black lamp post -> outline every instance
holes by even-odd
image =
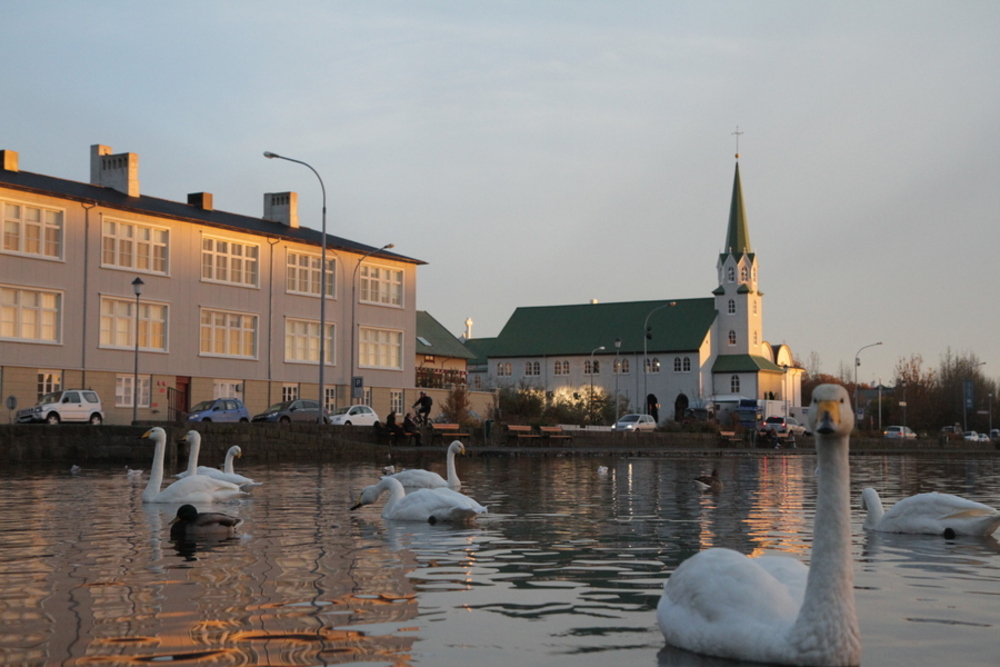
[[[132,423],[134,424],[137,420],[137,411],[139,391],[138,384],[139,323],[140,318],[139,311],[139,302],[142,289],[144,283],[140,277],[136,277],[132,284],[133,290],[136,297],[135,314],[134,366],[133,391],[133,408]]]

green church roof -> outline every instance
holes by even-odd
[[[743,200],[739,166],[737,161],[735,172],[730,212],[725,248],[723,256],[730,254],[737,257],[745,253],[752,253],[747,219]]]
[[[417,335],[416,354],[431,355],[438,357],[470,359],[475,356],[453,335],[442,325],[426,311],[416,311],[416,331]]]
[[[614,339],[621,338],[621,353],[635,354],[643,351],[643,327],[647,317],[652,336],[646,343],[648,352],[690,351],[699,350],[717,315],[713,298],[587,304],[517,308],[489,350],[489,358],[570,355],[589,355],[596,348],[603,345],[606,349],[598,354],[615,354]]]
[[[769,360],[759,356],[747,354],[737,354],[735,355],[721,355],[717,357],[712,369],[713,373],[755,372],[764,371],[770,371],[783,373],[784,369]]]

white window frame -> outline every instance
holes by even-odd
[[[298,383],[284,383],[281,388],[282,402],[297,400],[299,397],[299,387]]]
[[[319,361],[319,321],[293,318],[285,318],[285,346],[284,357],[286,363],[298,363],[318,365]],[[334,365],[334,359],[336,327],[334,323],[325,323],[327,333],[324,350],[327,366]]]
[[[98,347],[108,349],[135,349],[135,316],[136,304],[135,300],[102,295],[100,305],[100,333]],[[139,349],[146,351],[167,352],[167,327],[169,314],[168,305],[155,302],[139,302]]]
[[[256,359],[257,349],[259,318],[256,314],[202,307],[199,314],[199,356]]]
[[[65,209],[41,206],[37,204],[5,199],[0,201],[0,252],[27,256],[51,260],[63,260],[65,219]],[[26,214],[28,210],[38,212],[37,220],[26,220]],[[34,250],[29,245],[32,241],[36,245]],[[47,251],[54,244],[54,252]],[[34,229],[35,235],[28,235]]]
[[[403,370],[403,331],[401,330],[361,326],[359,330],[359,367],[398,370]]]
[[[497,365],[497,377],[509,377],[512,371],[510,363],[498,362]]]
[[[569,374],[569,362],[565,360],[558,360],[554,362],[554,370],[553,374],[557,376],[564,376]]]
[[[213,399],[222,398],[234,398],[242,400],[243,390],[243,382],[238,380],[222,379],[213,379]]]
[[[136,377],[132,374],[116,374],[115,399],[115,407],[120,408],[132,408],[135,394],[133,386],[133,381]],[[149,408],[151,403],[151,375],[138,375],[138,408]]]
[[[38,398],[50,393],[62,390],[62,372],[58,370],[39,369],[37,372],[37,384]]]
[[[297,294],[319,297],[320,293],[321,271],[321,265],[322,259],[320,254],[315,254],[289,249],[286,255],[286,293]],[[336,259],[327,258],[326,287],[325,293],[327,298],[335,298],[336,280]]]
[[[169,250],[170,230],[167,228],[106,218],[102,221],[101,266],[105,268],[125,269],[160,275],[167,275],[169,271]]]
[[[541,377],[541,364],[537,361],[525,361],[525,376],[534,377]]]
[[[730,389],[731,393],[738,394],[740,391],[740,377],[735,374],[730,377]]]
[[[646,374],[657,374],[660,372],[661,366],[659,359],[656,357],[652,358],[647,358],[644,363],[645,369]]]
[[[360,292],[359,301],[362,303],[403,308],[404,281],[405,277],[402,269],[377,264],[363,263],[360,267]]]
[[[0,285],[0,340],[47,344],[62,344],[62,328],[61,324],[63,292],[50,290],[31,289],[7,285]],[[26,297],[37,302],[33,304],[24,304]]]
[[[737,343],[737,335],[734,329],[728,332],[728,346],[735,346]]]
[[[259,267],[260,245],[240,240],[204,235],[202,239],[201,256],[201,281],[256,288],[259,286]],[[238,247],[240,252],[233,252]],[[240,268],[233,268],[238,264]]]
[[[403,400],[403,391],[397,390],[390,390],[390,411],[394,411],[398,414],[402,414],[404,409]]]
[[[727,312],[730,316],[736,314],[736,303],[734,299],[728,299]]]

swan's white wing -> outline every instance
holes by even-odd
[[[241,486],[257,486],[262,484],[256,482],[252,479],[236,473],[227,473],[217,469],[208,467],[198,467],[198,474],[207,476],[219,480],[224,481]]]
[[[177,480],[161,491],[153,498],[146,501],[156,503],[174,503],[207,504],[224,501],[239,497],[245,494],[237,485],[201,475],[194,475]]]
[[[427,489],[447,487],[448,483],[445,479],[438,474],[424,469],[408,469],[393,474],[389,476],[398,480],[403,486],[407,494],[411,493],[419,489]]]
[[[395,520],[429,522],[466,522],[487,511],[485,507],[469,497],[446,488],[420,489],[399,499],[387,513],[383,513],[384,518]]]
[[[990,535],[1000,527],[1000,511],[983,504],[954,495],[932,492],[915,495],[898,502],[889,509],[878,523],[876,529],[885,532],[941,535],[948,528],[958,535]]]

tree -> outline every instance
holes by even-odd
[[[462,384],[456,384],[447,395],[441,406],[442,415],[450,421],[466,427],[473,425],[475,421],[470,412],[470,402],[466,385]]]

